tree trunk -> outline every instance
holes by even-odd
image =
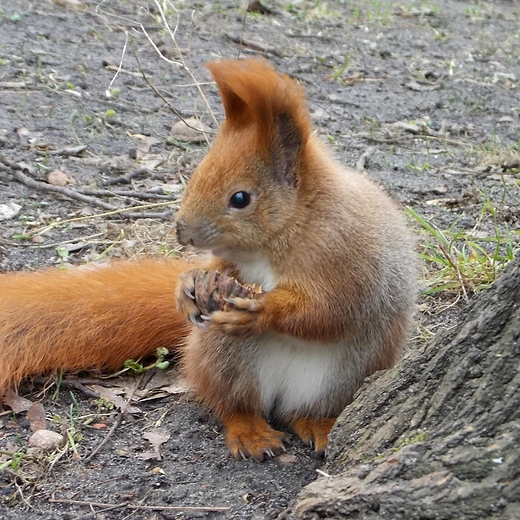
[[[296,517],[306,519],[331,518],[367,519],[485,519],[489,518],[520,519],[520,257],[512,262],[494,285],[478,297],[459,326],[435,338],[432,344],[411,352],[393,369],[376,375],[361,389],[353,403],[344,411],[332,433],[325,470],[334,476],[320,478],[302,491],[295,509]]]

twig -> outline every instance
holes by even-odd
[[[66,187],[52,185],[39,181],[37,181],[24,174],[22,170],[24,169],[31,170],[27,166],[24,168],[19,164],[11,160],[0,154],[0,162],[11,168],[11,175],[17,180],[28,187],[39,190],[53,192],[68,196],[70,198],[76,199],[102,208],[108,210],[116,210],[117,207],[94,198],[77,192]]]
[[[202,99],[206,106],[210,115],[211,116],[216,127],[220,126],[219,125],[215,115],[213,112],[201,87],[191,70],[187,65],[182,54],[178,45],[175,37],[175,33],[177,29],[179,17],[178,12],[174,5],[169,1],[167,2],[170,7],[177,13],[178,18],[176,27],[174,33],[168,24],[161,4],[158,0],[154,0],[155,3],[161,15],[163,22],[171,37],[178,54],[181,63],[184,69],[189,75],[196,86]]]
[[[36,508],[30,504],[24,496],[21,487],[15,479],[13,482],[17,490],[18,495],[19,493],[20,498],[25,505],[29,508],[35,511],[36,511]]]
[[[125,184],[129,184],[133,178],[144,175],[149,175],[151,171],[147,168],[137,168],[130,171],[125,174],[119,176],[111,179],[103,180],[102,184],[106,186],[120,183]]]
[[[231,507],[205,506],[170,506],[148,505],[137,505],[125,502],[119,505],[119,507],[123,507],[127,509],[140,510],[172,511],[215,512],[222,512],[229,511]],[[101,507],[112,507],[116,506],[115,504],[67,499],[60,499],[50,498],[48,502],[55,503],[62,503],[76,505],[81,505]]]
[[[451,256],[445,249],[442,245],[439,245],[439,248],[445,257],[448,262],[455,271],[458,279],[461,285],[463,296],[467,304],[469,302],[469,298],[466,290],[463,278],[457,263],[455,264]]]
[[[472,147],[474,144],[464,142],[448,138],[424,134],[405,134],[394,137],[386,137],[378,138],[368,134],[361,133],[356,135],[371,142],[382,144],[404,144],[407,142],[418,139],[425,139],[434,140],[449,144]]]
[[[167,212],[157,213],[151,213],[153,212],[145,213],[147,212],[139,213],[126,213],[125,217],[129,218],[144,219],[164,219],[171,218],[172,216],[172,212],[170,211],[165,211]]]
[[[68,188],[49,184],[35,180],[23,173],[22,169],[31,170],[28,165],[22,165],[10,160],[0,153],[0,163],[2,163],[10,168],[10,174],[18,181],[30,188],[62,194],[70,198],[82,201],[109,211],[105,216],[112,215],[118,213],[125,213],[124,217],[131,218],[155,218],[160,219],[172,216],[171,212],[155,213],[149,213],[131,212],[141,208],[138,206],[127,208],[119,208],[89,195],[85,195],[76,190],[72,190]],[[150,207],[150,206],[149,205],[140,207]]]
[[[189,124],[177,109],[171,105],[171,104],[159,91],[151,82],[148,78],[146,74],[141,66],[138,56],[132,45],[131,47],[139,69],[143,78],[155,94],[163,100],[163,101],[177,118],[178,118],[188,127],[198,132],[201,132],[201,129],[193,126]],[[205,133],[215,133],[213,132],[203,132],[207,142],[210,143]],[[159,52],[161,51],[158,49],[156,50]]]
[[[106,231],[90,235],[51,243],[32,243],[34,242],[26,243],[19,243],[15,245],[20,246],[26,246],[30,248],[39,249],[52,249],[57,247],[61,247],[67,244],[86,244],[84,245],[95,243],[100,244],[107,243],[111,243],[112,241],[105,240],[105,241],[94,241],[93,239],[106,235]]]
[[[114,422],[110,430],[105,437],[91,453],[87,457],[83,459],[84,463],[90,461],[101,449],[107,442],[113,434],[122,420],[123,417],[128,407],[144,376],[144,372],[137,382],[132,391],[125,402]]]
[[[473,170],[469,170],[459,169],[457,170],[447,169],[442,171],[442,173],[450,175],[470,175],[483,176],[488,174],[485,172]]]
[[[67,387],[74,388],[82,393],[86,396],[95,399],[100,399],[100,394],[92,390],[87,387],[81,382],[77,380],[71,379],[69,380],[63,380],[59,383],[61,387]]]
[[[53,150],[37,150],[35,154],[43,156],[50,155],[72,156],[76,157],[80,155],[83,151],[87,149],[88,145],[79,145],[74,147],[66,147]]]
[[[118,71],[118,69],[121,74],[127,74],[132,76],[141,78],[142,76],[139,72],[135,72],[130,70],[120,68],[119,66],[111,64],[108,60],[103,60],[103,67],[108,70],[112,72],[114,72]]]
[[[78,188],[76,191],[83,194],[97,196],[95,195],[110,197],[120,196],[121,197],[130,197],[135,199],[150,200],[178,200],[179,196],[166,195],[154,193],[149,193],[132,190],[99,190],[88,188]]]
[[[361,171],[365,170],[365,166],[368,161],[368,159],[372,156],[375,151],[375,147],[370,147],[366,149],[366,150],[360,157],[357,162],[356,165],[357,170]]]
[[[98,218],[102,218],[116,215],[122,213],[126,213],[129,215],[135,215],[132,213],[127,213],[137,208],[124,208],[108,212],[85,216],[75,217],[54,222],[35,231],[34,235],[40,235],[53,228],[70,223]],[[144,209],[168,206],[172,206],[176,209],[178,209],[178,205],[177,201],[161,202],[141,205],[139,208]],[[149,213],[138,213],[136,218],[140,217],[143,218],[163,218],[167,216],[171,216],[171,212],[166,212],[157,214]]]
[[[121,57],[118,68],[115,73],[110,82],[105,92],[105,96],[108,98],[112,98],[111,90],[112,86],[120,72],[121,72],[123,61],[126,51],[127,45],[128,47],[129,38],[128,31],[125,31],[125,41]]]
[[[65,378],[60,381],[60,386],[65,388],[69,387],[76,388],[90,397],[97,398],[101,397],[97,393],[83,385],[94,384],[101,386],[108,386],[108,383],[101,379],[75,378]],[[39,377],[31,380],[34,384],[41,384],[43,385],[48,383],[50,379],[46,378]]]
[[[266,43],[249,40],[234,36],[229,33],[224,33],[224,36],[233,42],[267,54],[271,54],[280,57],[281,55],[279,51],[275,47],[270,45]]]
[[[332,39],[330,36],[319,34],[303,33],[299,33],[288,32],[284,33],[289,37],[294,38],[300,38],[305,39],[303,38],[312,39],[317,39],[321,40],[325,42],[332,41]]]
[[[102,508],[97,511],[93,511],[90,513],[83,515],[78,516],[73,519],[74,520],[87,520],[94,519],[96,518],[98,514],[102,513],[123,507],[127,507],[127,502],[122,502],[124,503],[114,505],[109,507]]]

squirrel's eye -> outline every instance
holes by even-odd
[[[229,203],[231,207],[239,209],[243,209],[249,205],[251,201],[251,196],[246,191],[240,191],[233,194],[230,199]]]

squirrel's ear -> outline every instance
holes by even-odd
[[[282,153],[276,154],[280,163],[277,168],[277,172],[283,184],[289,186],[295,186],[297,182],[296,169],[296,165],[298,158],[303,146],[303,137],[300,130],[290,113],[279,113],[276,118],[276,124],[278,132],[278,138],[275,142],[277,147]]]
[[[223,83],[218,83],[222,101],[224,108],[226,120],[232,124],[237,126],[246,123],[249,118],[248,115],[248,110],[247,103],[228,85],[222,82]]]
[[[223,61],[207,63],[206,65],[213,76],[218,87],[224,108],[225,117],[230,126],[238,127],[246,125],[252,121],[251,109],[248,107],[247,84],[245,90],[240,81],[245,71],[241,62],[234,60],[223,60]]]
[[[254,125],[257,130],[257,152],[262,153],[267,157],[275,160],[276,174],[282,183],[289,186],[296,186],[296,167],[300,154],[304,148],[311,132],[311,123],[306,104],[303,88],[296,82],[284,74],[278,74],[272,65],[263,59],[248,59],[246,60],[226,60],[206,64],[218,86],[224,107],[226,119],[226,129],[238,129]]]

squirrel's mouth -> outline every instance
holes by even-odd
[[[211,250],[211,253],[215,256],[220,258],[224,258],[228,255],[225,254],[228,253],[228,249],[224,247],[220,247],[216,248],[212,248]]]

